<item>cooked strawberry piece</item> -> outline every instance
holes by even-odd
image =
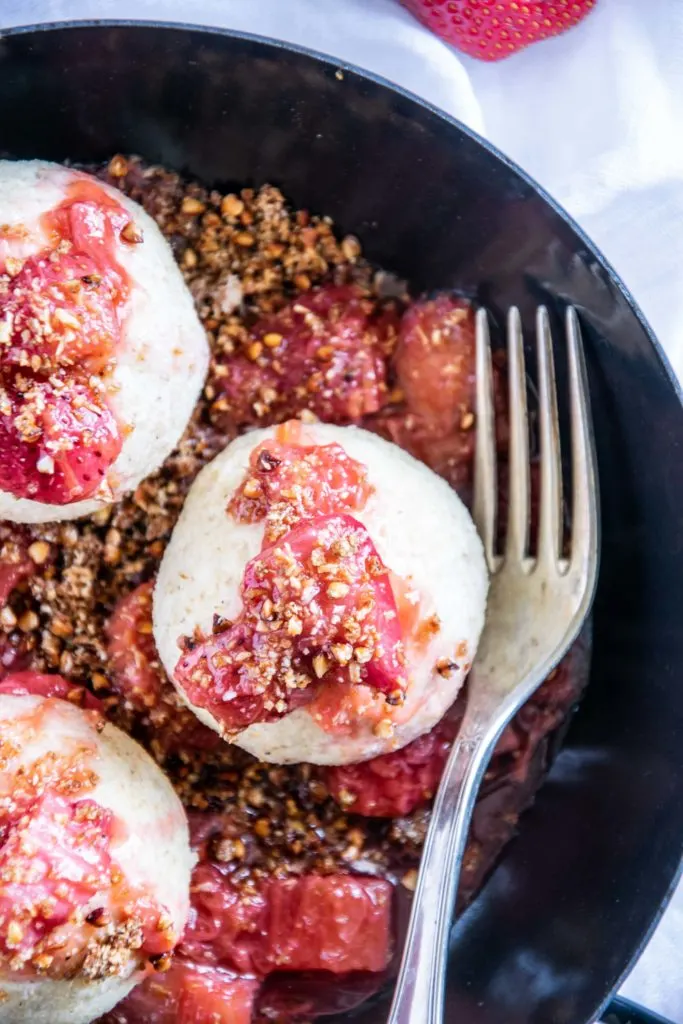
[[[268,884],[268,948],[261,967],[279,970],[325,970],[339,975],[354,971],[380,972],[386,968],[390,953],[391,886],[386,880],[358,876],[325,876],[307,875],[300,878],[273,880]]]
[[[152,957],[171,951],[178,938],[165,922],[169,916],[144,893],[128,883],[112,856],[111,846],[119,824],[111,812],[90,798],[74,799],[74,793],[82,794],[95,785],[96,777],[82,762],[82,749],[77,746],[71,754],[46,757],[35,762],[31,771],[12,771],[12,752],[5,778],[0,782],[0,955],[43,969],[48,965],[56,976],[68,971],[86,948],[92,932],[107,922],[115,927],[134,918],[140,930],[140,957]],[[89,913],[98,909],[93,921]]]
[[[406,450],[447,480],[464,498],[468,498],[474,451],[475,348],[473,311],[464,300],[445,295],[415,302],[405,312],[401,322],[394,364],[398,387],[405,400],[398,408],[387,409],[368,423],[369,427]]]
[[[192,885],[192,914],[178,953],[194,962],[220,965],[244,973],[254,973],[264,976],[274,971],[326,970],[339,975],[354,971],[381,971],[387,966],[390,951],[391,885],[384,880],[358,875],[306,875],[295,878],[265,880],[255,889],[239,890],[223,865],[201,862],[194,871]]]
[[[15,527],[10,524],[5,523],[0,526],[0,605],[5,604],[14,590],[23,580],[28,578],[36,572],[36,566],[28,553],[28,543],[24,531],[19,527]]]
[[[9,252],[0,253],[3,287],[0,303],[0,487],[16,496],[60,505],[90,496],[101,486],[122,445],[121,432],[108,402],[106,379],[112,368],[121,334],[122,308],[128,293],[127,275],[113,258],[113,245],[128,217],[121,205],[89,182],[79,181],[67,200],[48,215],[45,221],[56,246],[24,260],[14,259]]]
[[[99,373],[107,369],[114,355],[120,327],[116,303],[119,299],[119,275],[103,279],[97,262],[85,252],[48,251],[27,258],[18,273],[10,277],[2,299],[2,321],[8,325],[2,362],[4,367],[27,368],[25,354],[40,356],[41,364],[49,363],[61,367],[78,366],[87,374]],[[38,318],[50,328],[39,333],[31,322],[33,318]],[[29,337],[21,337],[24,331],[29,331]],[[35,366],[38,374],[42,366]]]
[[[54,504],[63,504],[89,496],[103,483],[108,469],[120,451],[121,445],[116,422],[110,410],[104,407],[96,412],[87,406],[76,409],[72,401],[93,402],[94,396],[85,387],[73,385],[68,399],[57,393],[50,383],[35,381],[31,387],[29,402],[45,407],[43,413],[34,418],[36,442],[29,442],[14,429],[14,418],[21,415],[24,399],[12,385],[6,382],[4,392],[9,398],[11,412],[0,420],[0,487],[16,496]],[[52,450],[51,445],[66,443],[71,447],[65,450]],[[86,433],[89,439],[85,445],[79,442]]]
[[[254,999],[259,983],[254,979],[236,977],[217,971],[201,972],[186,970],[182,983],[176,1019],[176,1024],[251,1024]]]
[[[582,21],[595,5],[596,0],[553,0],[552,4],[544,0],[528,0],[522,4],[515,0],[498,0],[482,4],[472,0],[401,0],[402,4],[409,10],[428,28],[462,52],[485,61],[496,61],[509,56],[536,42],[561,34]]]
[[[145,724],[151,724],[151,734],[158,751],[165,750],[167,754],[196,749],[212,750],[221,742],[216,733],[199,722],[195,715],[182,706],[161,665],[153,638],[152,615],[153,580],[142,584],[120,600],[106,626],[107,648],[112,686],[121,697],[125,707],[144,717]]]
[[[178,952],[193,963],[224,966],[242,973],[254,972],[256,960],[262,961],[267,944],[266,921],[268,902],[267,889],[241,892],[221,865],[203,860],[194,870],[191,883],[192,907],[189,921]]]
[[[11,672],[0,683],[0,694],[28,695],[64,699],[86,709],[102,712],[104,707],[101,701],[96,698],[86,687],[75,685],[58,674],[43,674],[28,670]]]
[[[302,521],[285,535],[280,542],[265,549],[246,566],[243,583],[244,593],[261,592],[256,599],[260,620],[279,613],[283,618],[282,626],[287,637],[296,636],[295,644],[303,654],[303,648],[312,648],[326,659],[329,666],[314,665],[314,675],[324,680],[327,671],[353,664],[358,667],[341,674],[353,683],[363,683],[387,694],[403,691],[407,684],[398,613],[389,576],[365,527],[350,515],[321,515]],[[297,570],[291,572],[292,558]]]
[[[464,300],[444,293],[432,299],[425,299],[412,303],[403,315],[394,360],[398,389],[404,401],[396,407],[386,409],[364,425],[406,450],[447,480],[467,502],[470,496],[475,440],[475,329],[473,308]],[[506,445],[506,419],[501,374],[495,363],[493,369],[497,417],[496,428],[499,445]]]
[[[433,299],[427,299],[411,304],[403,315],[395,355],[395,367],[399,384],[412,414],[429,421],[434,433],[442,436],[460,428],[463,418],[473,411],[475,396],[475,346],[473,309],[465,300],[442,294]]]
[[[385,354],[392,348],[396,329],[396,317],[391,310],[382,308],[356,285],[325,285],[300,294],[277,313],[258,322],[252,330],[246,352],[230,356],[228,374],[220,379],[228,407],[227,416],[238,425],[259,423],[265,415],[270,423],[291,417],[308,408],[322,419],[338,423],[354,423],[379,410],[386,401]]]
[[[129,289],[128,274],[114,256],[115,247],[130,220],[130,215],[118,200],[117,196],[104,191],[97,182],[85,175],[76,179],[69,185],[67,198],[45,216],[45,226],[60,240],[68,240],[72,247],[72,254],[89,258],[97,265],[96,279],[87,283],[95,287],[104,284],[107,292],[113,302],[118,304],[127,297]],[[95,320],[89,325],[91,329],[98,329],[100,321],[100,299],[92,302],[92,307],[96,312]]]
[[[347,681],[376,688],[398,704],[407,685],[400,623],[389,576],[365,528],[350,516],[336,515],[305,519],[248,563],[241,584],[243,611],[239,620],[200,642],[190,639],[176,669],[176,677],[192,703],[205,707],[229,730],[238,730],[253,722],[275,718],[312,699],[318,686],[330,682]]]
[[[241,522],[257,522],[265,519],[267,539],[275,539],[296,521],[306,516],[329,515],[362,509],[372,491],[365,467],[346,453],[338,444],[308,446],[277,439],[264,441],[251,452],[249,472],[228,506],[229,513]],[[278,430],[286,430],[288,437],[294,430],[289,423]]]
[[[267,642],[259,637],[251,625],[241,621],[224,632],[188,649],[178,662],[176,676],[192,703],[208,710],[218,718],[228,732],[240,730],[255,722],[270,720],[277,716],[275,705],[270,695],[270,687],[276,687],[280,661],[274,653],[272,670],[268,670],[268,678],[265,682],[262,677],[270,661],[270,648]],[[284,693],[280,699],[281,715],[292,710],[292,702],[286,701]],[[243,654],[248,661],[240,660]]]
[[[62,925],[72,921],[86,904],[111,882],[111,859],[108,852],[112,829],[112,814],[92,801],[82,800],[72,804],[59,795],[49,791],[27,805],[22,805],[11,813],[0,808],[0,949],[4,954],[31,957],[37,943]]]
[[[331,767],[325,771],[325,780],[331,794],[345,810],[370,817],[400,817],[429,802],[435,794],[454,738],[457,733],[464,709],[464,703],[461,699],[451,713],[430,731],[400,750],[374,758],[363,763]]]
[[[143,710],[154,706],[160,698],[164,676],[154,642],[152,628],[152,608],[153,580],[142,584],[119,601],[106,627],[108,645],[107,649],[114,688],[135,710]]]
[[[191,1024],[251,1024],[254,999],[260,983],[256,979],[240,977],[218,968],[197,968],[177,958],[166,973],[151,976],[133,990],[127,998],[101,1020],[100,1024]]]

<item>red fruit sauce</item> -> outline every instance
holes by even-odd
[[[5,542],[3,546],[4,556],[0,558],[0,605],[4,605],[13,591],[22,580],[30,578],[36,567],[28,554],[26,542],[18,529],[12,532],[11,539]]]
[[[356,972],[381,973],[388,965],[391,953],[391,884],[384,880],[361,875],[305,875],[298,878],[269,878],[257,884],[239,884],[233,864],[221,864],[211,857],[212,843],[221,836],[222,816],[190,815],[193,844],[200,858],[192,877],[192,907],[188,926],[176,952],[171,972],[146,981],[103,1020],[108,1024],[183,1024],[192,1021],[201,1024],[250,1024],[256,997],[264,979],[285,972],[322,972],[344,978]]]
[[[140,985],[121,1003],[102,1020],[102,1024],[202,1024],[252,1024],[255,997],[259,988],[259,979],[239,977],[223,969],[196,967],[183,960],[175,959],[170,969],[162,975],[151,977]]]
[[[325,780],[332,796],[348,811],[370,817],[400,817],[429,802],[436,792],[454,737],[457,733],[464,709],[457,706],[430,731],[401,749],[358,764],[334,766],[324,770]]]
[[[248,1024],[309,1019],[350,1009],[384,984],[391,955],[391,883],[362,874],[322,874],[301,863],[302,874],[262,875],[248,809],[212,813],[209,786],[206,810],[189,812],[191,832],[199,860],[193,874],[190,921],[168,971],[152,974],[99,1024]],[[473,446],[474,327],[472,310],[461,300],[443,296],[410,304],[402,319],[377,314],[355,286],[314,288],[256,326],[249,341],[261,347],[229,358],[230,374],[219,378],[236,423],[275,422],[308,406],[334,422],[356,421],[398,442],[467,494]],[[238,623],[217,622],[210,638],[191,638],[185,658],[225,657],[231,643],[260,644],[257,626],[266,601],[277,604],[276,549],[289,543],[295,563],[310,574],[319,606],[301,615],[301,633],[290,634],[273,619],[268,626],[297,645],[308,632],[330,648],[333,642],[324,575],[311,563],[313,534],[331,527],[353,534],[360,525],[355,517],[372,492],[364,468],[336,446],[305,446],[303,428],[287,425],[252,453],[249,471],[227,509],[239,521],[265,523],[264,549],[245,571],[244,589],[254,590]],[[471,898],[537,787],[550,736],[575,701],[586,673],[577,646],[504,732],[483,785],[468,846],[461,895]],[[419,810],[434,794],[464,707],[463,694],[445,719],[429,733],[400,750],[357,765],[326,768],[302,766],[329,793],[353,828],[364,816],[377,819],[373,828],[398,830],[408,843],[427,813]],[[109,679],[124,708],[132,708],[148,742],[191,765],[193,748],[219,749],[222,741],[180,705],[160,666],[152,635],[150,581],[121,598],[107,628]],[[337,661],[318,679],[310,656],[300,655],[300,669],[314,678],[294,696],[320,715],[354,688]],[[385,618],[384,649],[396,648],[405,614],[399,581],[394,580],[396,600],[383,565],[371,581],[377,612],[398,610],[398,620]],[[36,692],[81,703],[80,690],[59,677],[15,673],[0,685],[0,692]],[[5,562],[0,561],[0,597],[35,571],[20,537]],[[379,693],[390,677],[399,678],[401,664],[377,658],[369,672]],[[264,714],[265,698],[246,689],[233,701],[240,712]],[[390,862],[398,877],[415,864],[415,849],[407,845],[404,860]],[[368,537],[361,535],[356,557],[366,563],[375,555]],[[217,683],[243,681],[228,657]],[[346,608],[362,596],[350,589],[333,602]],[[505,412],[499,374],[494,365],[497,411]],[[498,444],[505,448],[504,415],[499,417]],[[316,351],[328,342],[335,348],[334,358]],[[240,836],[244,840],[240,856],[229,853]],[[268,414],[260,407],[272,400],[268,388],[278,391]],[[398,884],[393,895],[407,900],[408,890]]]
[[[66,199],[42,219],[50,240],[49,247],[23,260],[12,256],[12,236],[0,237],[0,488],[15,496],[60,505],[87,498],[106,485],[107,473],[122,448],[122,432],[109,403],[108,384],[120,344],[129,289],[128,276],[115,257],[116,248],[123,239],[131,218],[121,204],[88,178],[75,175]]]
[[[474,309],[465,300],[445,294],[411,303],[402,317],[394,357],[397,393],[402,399],[398,405],[385,408],[364,425],[402,447],[447,480],[468,504],[470,499],[475,436],[475,348]],[[494,360],[493,372],[497,443],[502,451],[507,445],[507,416],[502,376]]]
[[[151,707],[157,703],[164,680],[164,674],[160,664],[152,632],[152,603],[153,581],[142,584],[125,597],[120,600],[107,624],[107,648],[114,687],[136,711]]]

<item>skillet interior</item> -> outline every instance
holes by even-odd
[[[603,525],[602,568],[595,610],[595,639],[591,685],[548,782],[484,891],[453,931],[446,1020],[476,1024],[576,1024],[593,1019],[643,941],[677,875],[683,842],[683,634],[678,620],[683,601],[683,408],[648,328],[600,256],[553,205],[509,163],[453,122],[377,81],[287,48],[231,35],[155,27],[97,26],[7,34],[0,42],[0,145],[7,155],[85,161],[107,159],[114,151],[135,152],[213,184],[274,182],[296,203],[333,216],[342,229],[360,235],[367,257],[408,278],[414,290],[459,287],[486,304],[501,319],[508,304],[519,304],[530,337],[535,305],[541,300],[550,306],[559,340],[560,311],[568,300],[579,307],[585,329],[599,455]],[[377,1003],[353,1018],[375,1024],[383,1014]]]

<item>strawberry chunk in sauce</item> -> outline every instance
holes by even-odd
[[[345,810],[370,817],[397,817],[405,815],[432,799],[437,789],[453,740],[457,733],[464,709],[463,702],[459,701],[455,709],[430,731],[401,749],[358,764],[335,766],[325,769],[325,780],[331,794]]]
[[[190,920],[178,952],[179,956],[197,963],[212,964],[262,976],[278,971],[324,970],[337,974],[359,971],[380,972],[387,966],[390,954],[391,886],[387,881],[360,875],[314,875],[264,880],[254,889],[240,889],[220,864],[202,863],[195,869],[192,886],[193,898]]]
[[[161,975],[153,975],[135,988],[127,998],[101,1020],[100,1024],[251,1024],[254,1001],[259,985],[258,979],[240,977],[222,969],[196,967],[176,958],[169,970]]]
[[[270,423],[294,416],[303,409],[309,409],[322,419],[336,423],[355,423],[380,409],[387,400],[385,358],[395,342],[397,318],[391,309],[383,309],[358,286],[328,284],[302,293],[276,313],[258,322],[250,333],[245,352],[229,355],[229,373],[219,379],[229,420],[238,425],[261,423],[264,418]]]
[[[251,1024],[254,1001],[263,979],[273,975],[288,977],[283,972],[327,972],[316,976],[329,979],[330,972],[343,979],[352,974],[355,980],[384,972],[391,958],[391,922],[392,886],[386,880],[360,875],[308,875],[239,883],[233,875],[234,864],[213,860],[211,852],[226,826],[222,817],[196,812],[190,816],[191,842],[199,857],[191,881],[191,909],[188,924],[169,971],[149,978],[103,1019],[101,1024],[238,1024]]]
[[[279,428],[275,439],[268,439],[254,449],[250,457],[250,472],[229,503],[228,511],[237,521],[249,523],[265,521],[267,540],[275,540],[300,519],[317,515],[330,515],[361,510],[372,492],[365,467],[346,453],[339,444],[307,445],[300,443],[301,432],[299,423],[288,423]]]
[[[468,484],[474,449],[473,412],[474,407],[475,359],[474,319],[472,309],[464,300],[444,294],[412,303],[402,316],[394,359],[394,370],[404,401],[399,408],[382,413],[370,427],[415,456],[459,489]]]
[[[343,681],[373,687],[385,694],[390,702],[400,703],[407,684],[401,629],[389,576],[365,528],[349,515],[319,516],[300,522],[248,563],[241,584],[243,610],[237,622],[199,642],[188,640],[175,675],[191,702],[208,709],[229,730],[238,730],[253,722],[274,719],[313,699],[318,686]]]
[[[263,966],[297,971],[324,970],[339,974],[355,971],[379,972],[385,969],[389,960],[390,938],[391,885],[386,880],[359,876],[330,876],[308,875],[301,878],[273,880],[269,883],[268,943]]]
[[[122,448],[122,434],[108,400],[108,379],[113,369],[121,335],[128,290],[127,276],[114,257],[115,247],[130,218],[121,205],[88,179],[76,178],[65,201],[44,217],[52,246],[21,261],[11,256],[11,240],[0,238],[0,488],[18,497],[61,505],[91,496],[104,483],[108,471]]]
[[[137,711],[153,707],[159,701],[164,680],[164,676],[156,649],[152,629],[152,610],[153,580],[142,584],[120,600],[106,626],[107,650],[114,689]]]
[[[254,999],[260,983],[255,979],[232,976],[224,972],[215,970],[205,973],[185,969],[176,1012],[175,1024],[251,1024]]]
[[[73,684],[60,675],[39,673],[29,670],[9,673],[0,683],[0,694],[37,696],[63,699],[89,710],[104,711],[104,705],[85,687]]]
[[[122,699],[123,706],[141,717],[143,728],[148,727],[157,751],[168,754],[199,749],[212,750],[221,744],[220,737],[212,730],[202,724],[180,701],[161,664],[153,637],[152,612],[152,600],[154,581],[146,581],[119,600],[106,626],[107,650],[111,683],[114,690]]]
[[[31,577],[36,572],[36,566],[28,552],[28,542],[22,527],[16,527],[11,524],[3,523],[0,527],[0,605],[5,604],[14,590],[22,581]]]
[[[431,299],[426,299],[412,303],[403,314],[395,356],[395,367],[399,383],[412,414],[428,421],[433,432],[442,436],[458,431],[463,417],[473,410],[475,381],[475,349],[473,311],[466,301],[443,294]]]
[[[432,298],[412,302],[402,316],[393,364],[398,390],[404,397],[399,407],[385,410],[364,425],[399,445],[446,479],[467,501],[470,492],[475,440],[475,325],[473,307],[465,300],[445,293]],[[496,409],[500,414],[505,410],[500,372],[493,365]],[[499,443],[504,444],[506,416],[498,415],[496,424]]]
[[[84,800],[72,804],[53,792],[49,791],[11,814],[6,807],[0,807],[0,952],[6,958],[17,957],[23,962],[33,961],[40,967],[40,954],[65,956],[59,945],[62,935],[57,931],[54,951],[48,937],[74,919],[78,911],[103,889],[109,886],[111,879],[111,861],[108,851],[112,829],[112,815],[92,801]]]

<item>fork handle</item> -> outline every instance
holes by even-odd
[[[423,852],[399,974],[387,1024],[442,1024],[448,938],[465,847],[478,789],[498,734],[488,735],[481,722],[471,721],[468,729],[467,714],[461,732],[450,753],[438,791]]]

